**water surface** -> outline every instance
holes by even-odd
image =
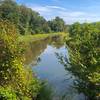
[[[35,43],[33,43],[32,42],[31,47],[29,51],[27,51],[28,57],[30,53],[30,56],[28,60],[29,65],[32,66],[33,71],[35,71],[39,79],[40,78],[42,80],[47,80],[49,85],[52,86],[53,89],[55,93],[55,100],[60,100],[60,98],[64,95],[66,95],[66,99],[64,100],[84,100],[83,96],[82,94],[78,94],[76,90],[72,87],[73,85],[73,79],[70,77],[72,76],[69,72],[65,70],[64,66],[61,64],[60,63],[56,55],[56,53],[63,54],[65,57],[65,55],[68,56],[68,53],[67,48],[65,48],[64,44],[61,39],[57,38],[59,39],[48,39],[43,41],[39,41]]]

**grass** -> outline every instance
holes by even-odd
[[[49,35],[50,34],[37,34],[35,35],[29,35],[19,36],[19,42],[30,42],[39,40],[47,38]]]
[[[39,34],[31,35],[27,35],[21,36],[23,35],[19,36],[18,41],[21,42],[32,42],[45,39],[49,37],[53,37],[59,35],[65,36],[65,33],[61,32],[63,33],[59,32],[60,33],[55,33],[43,34]]]

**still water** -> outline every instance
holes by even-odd
[[[70,77],[72,76],[69,72],[65,70],[64,66],[61,64],[60,63],[56,55],[56,53],[58,53],[68,57],[68,53],[67,48],[65,48],[64,44],[61,38],[55,39],[56,38],[52,39],[45,39],[47,40],[40,41],[33,43],[29,44],[31,45],[30,50],[28,50],[26,54],[28,54],[28,56],[26,60],[28,64],[32,67],[33,71],[35,71],[39,79],[43,80],[47,80],[49,85],[53,88],[55,96],[55,100],[60,100],[61,97],[65,95],[66,95],[66,98],[63,100],[84,100],[84,96],[82,94],[78,94],[76,90],[73,87],[73,79]]]

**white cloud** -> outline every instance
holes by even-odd
[[[70,12],[64,13],[66,12],[61,12],[60,15],[66,22],[67,23],[72,24],[73,22],[77,22],[77,21],[82,23],[85,22],[91,22],[100,21],[100,15],[94,14],[95,13],[82,12],[78,13],[80,12]]]
[[[47,7],[39,6],[31,6],[32,9],[40,13],[44,13],[49,12],[52,10]]]
[[[67,10],[65,8],[57,6],[46,6],[47,8],[56,9],[63,10]]]
[[[66,23],[71,24],[74,22],[78,21],[82,23],[83,22],[87,21],[88,22],[99,21],[100,19],[100,14],[98,13],[93,13],[86,11],[85,12],[81,11],[71,11],[65,8],[57,6],[51,5],[53,6],[49,5],[51,6],[47,5],[45,6],[37,5],[32,5],[28,6],[30,7],[34,10],[38,12],[48,20],[49,20],[55,17],[55,16],[59,16],[64,19]]]
[[[30,5],[30,6],[32,9],[37,11],[41,13],[42,12],[51,12],[55,10],[67,10],[65,8],[57,6],[47,6],[49,5],[45,6],[34,5]]]
[[[73,16],[73,18],[86,15],[86,13],[85,12],[75,11],[60,11],[59,14],[64,17],[67,17],[68,16],[72,18]]]

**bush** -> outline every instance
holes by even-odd
[[[76,77],[75,81],[74,81],[76,89],[80,92],[78,93],[84,93],[89,99],[90,100],[99,100],[96,98],[100,98],[100,47],[99,49],[100,41],[100,33],[98,29],[93,25],[95,24],[89,24],[85,23],[83,24],[74,24],[74,27],[71,27],[70,33],[71,35],[70,39],[66,41],[67,47],[68,45],[69,55],[70,55],[68,60],[66,57],[61,57],[60,59],[61,63],[63,63],[66,69],[67,70],[71,73]]]
[[[9,87],[4,88],[6,87],[1,87],[0,85],[0,100],[18,100],[16,95],[14,91]]]
[[[40,88],[40,84],[38,80],[35,78],[33,78],[32,72],[28,69],[24,67],[23,62],[21,50],[17,42],[17,30],[15,26],[11,23],[8,21],[2,21],[1,19],[0,24],[0,86],[7,87],[5,86],[10,86],[13,91],[12,93],[11,91],[11,94],[22,100],[31,100],[31,99],[36,97],[38,93]],[[5,88],[2,88],[1,89],[1,93],[0,95],[2,98],[4,94],[4,98],[8,98],[9,94],[10,94],[10,90]],[[7,90],[7,94],[6,96],[6,92]],[[4,90],[3,92],[2,89]],[[14,100],[16,100],[15,98]]]

